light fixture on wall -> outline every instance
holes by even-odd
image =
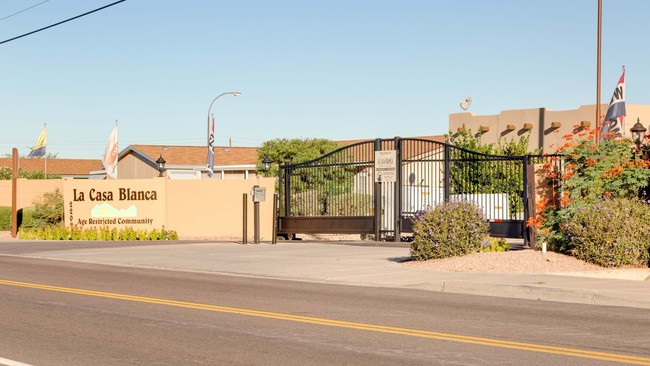
[[[632,134],[632,137],[637,147],[641,147],[640,146],[643,140],[645,133],[647,130],[640,122],[640,118],[637,118],[637,122],[635,124],[630,130]]]
[[[263,160],[262,161],[261,160],[263,169],[265,172],[265,176],[267,176],[267,174],[271,166],[272,161],[268,156],[264,156]]]
[[[163,176],[163,172],[165,168],[166,160],[160,154],[160,156],[156,161],[158,167],[159,173],[159,177],[161,177]]]

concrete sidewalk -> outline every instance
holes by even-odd
[[[231,242],[179,242],[160,245],[153,243],[132,246],[58,249],[19,254],[18,256],[27,257],[133,267],[195,272],[253,276],[346,285],[404,288],[443,292],[575,303],[632,307],[650,309],[650,269],[601,271],[595,272],[552,274],[500,274],[443,272],[428,268],[413,268],[401,262],[409,258],[408,244],[388,246],[376,245],[368,246],[357,243],[279,242],[275,245],[265,244],[253,244],[243,245]]]

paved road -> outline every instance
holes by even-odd
[[[436,365],[515,365],[530,364],[559,365],[610,365],[612,359],[629,363],[650,365],[650,322],[647,310],[448,294],[417,290],[346,286],[209,274],[168,271],[0,256],[0,322],[2,329],[0,340],[0,357],[35,365],[156,365],[226,364],[233,365]]]

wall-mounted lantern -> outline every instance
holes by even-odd
[[[163,158],[161,154],[160,156],[156,161],[158,167],[159,173],[159,177],[162,177],[163,175],[163,170],[164,172],[166,162],[164,158]]]
[[[267,174],[270,169],[272,161],[268,156],[264,156],[263,160],[262,161],[261,160],[263,169],[265,172],[265,176],[267,176]]]
[[[632,134],[632,137],[637,147],[641,147],[640,146],[643,140],[645,133],[647,130],[640,122],[640,118],[637,118],[637,122],[635,124],[630,130]]]

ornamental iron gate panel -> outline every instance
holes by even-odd
[[[321,157],[307,162],[280,166],[279,177],[279,193],[280,201],[277,226],[279,234],[315,233],[375,234],[375,238],[391,238],[400,242],[402,233],[411,232],[412,226],[411,218],[419,211],[446,201],[463,199],[475,202],[483,211],[490,224],[490,235],[500,237],[523,238],[527,245],[530,238],[525,223],[531,213],[529,205],[532,189],[528,184],[532,173],[528,163],[529,156],[498,156],[479,153],[435,140],[397,137],[393,139],[380,139],[362,142],[343,147]],[[396,152],[394,181],[376,181],[375,162],[375,152],[392,150]]]

